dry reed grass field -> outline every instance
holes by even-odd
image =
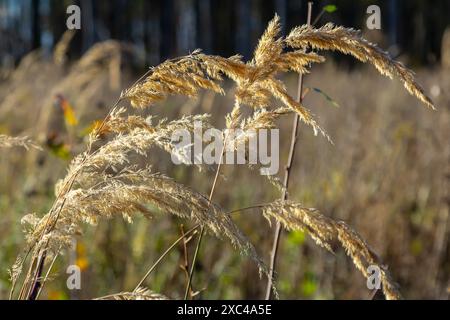
[[[448,244],[450,159],[450,72],[443,66],[414,73],[363,38],[358,31],[329,24],[322,27],[300,26],[281,38],[279,18],[275,15],[256,47],[253,59],[244,62],[240,56],[224,57],[205,54],[198,50],[155,66],[140,77],[131,62],[139,59],[139,52],[133,46],[112,40],[94,45],[77,62],[66,59],[66,49],[74,34],[66,32],[50,57],[37,50],[26,55],[15,69],[3,70],[0,85],[0,244],[0,298],[27,299],[137,299],[197,299],[264,298],[270,268],[269,257],[276,222],[285,229],[280,244],[273,291],[280,299],[368,299],[372,293],[366,286],[367,266],[380,267],[383,296],[387,299],[448,299],[449,290],[449,248]],[[284,168],[280,167],[279,180],[258,175],[256,168],[245,166],[182,166],[171,163],[169,154],[175,150],[170,135],[177,129],[193,130],[194,120],[215,128],[280,129],[280,164],[286,164],[290,142],[290,124],[295,114],[301,119],[298,145],[288,188],[289,200],[279,200],[284,189],[281,183]],[[81,290],[66,289],[66,267],[76,263],[83,273]],[[346,54],[365,64],[347,68],[334,63],[330,51]],[[301,102],[294,98],[297,87],[296,73],[307,74]],[[227,142],[224,149],[247,143],[248,135]]]

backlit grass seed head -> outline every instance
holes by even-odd
[[[70,244],[67,240],[78,230],[81,223],[95,224],[101,219],[121,216],[130,222],[136,213],[141,213],[148,217],[152,216],[152,207],[206,226],[215,236],[228,238],[239,251],[255,260],[263,270],[263,265],[253,246],[241,232],[228,215],[226,215],[220,207],[212,203],[203,195],[158,173],[152,173],[150,169],[137,170],[133,167],[126,164],[125,168],[116,173],[106,174],[104,170],[94,171],[107,163],[88,160],[78,176],[79,181],[60,200],[64,205],[57,217],[50,213],[43,217],[34,227],[28,238],[31,243],[38,241],[45,243],[52,248]],[[51,232],[46,234],[45,239],[42,235],[49,222],[55,226]]]
[[[339,244],[344,248],[346,253],[352,260],[357,269],[367,278],[369,277],[367,270],[368,266],[375,265],[379,267],[381,271],[381,281],[384,293],[387,299],[400,299],[401,296],[398,290],[398,286],[392,280],[385,266],[381,264],[379,259],[357,232],[345,223],[341,221],[336,221],[322,214],[316,209],[306,208],[297,203],[290,201],[276,201],[263,208],[263,215],[270,221],[271,218],[279,222],[288,230],[299,230],[306,231],[318,245],[323,247],[332,252],[335,244]]]
[[[41,147],[37,145],[34,141],[25,136],[23,137],[13,137],[1,134],[0,137],[0,148],[5,148],[18,147],[16,146],[22,147],[28,150],[28,149],[33,148],[40,150],[41,150]]]
[[[416,97],[428,107],[435,109],[434,104],[415,80],[413,72],[405,67],[401,62],[393,60],[388,53],[382,50],[362,37],[360,31],[333,25],[331,22],[317,29],[306,25],[294,28],[286,38],[286,44],[293,48],[304,48],[308,46],[312,47],[313,49],[337,51],[354,57],[362,62],[370,63],[383,75],[387,76],[392,79],[397,76],[410,94]]]

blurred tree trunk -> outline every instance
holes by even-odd
[[[32,22],[31,25],[32,31],[31,29],[32,39],[32,49],[36,49],[40,47],[41,45],[41,34],[40,15],[39,11],[40,5],[40,0],[32,0],[31,7],[31,18]]]
[[[82,37],[82,48],[83,52],[90,48],[94,43],[95,38],[94,19],[94,7],[93,0],[81,0],[81,5]]]
[[[176,33],[177,45],[177,55],[185,55],[192,51],[196,49],[196,30],[196,13],[194,4],[194,0],[177,0],[176,5],[177,27]]]
[[[199,0],[198,3],[197,27],[198,41],[199,47],[203,49],[205,52],[210,53],[212,52],[212,30],[211,7],[211,0]]]
[[[110,18],[110,22],[112,33],[112,37],[116,39],[123,40],[129,40],[130,34],[130,23],[129,8],[130,4],[125,0],[114,0],[109,2],[111,7]]]
[[[160,45],[161,51],[161,58],[165,59],[169,57],[173,57],[175,54],[175,23],[176,21],[174,17],[174,5],[173,0],[163,0],[161,6],[160,24],[161,28],[161,41]]]
[[[146,65],[150,65],[150,66],[158,64],[161,60],[161,23],[160,19],[161,11],[161,5],[160,1],[143,1],[143,16],[144,38],[145,53],[146,57],[145,60]]]
[[[236,2],[236,16],[237,24],[239,28],[239,32],[236,33],[235,43],[236,51],[244,56],[245,60],[246,59],[250,58],[250,50],[249,44],[251,40],[251,19],[248,17],[251,17],[251,4],[250,0],[241,0]]]
[[[50,8],[49,25],[55,44],[59,40],[66,29],[66,25],[65,22],[67,17],[66,14],[66,8],[63,1],[59,0],[50,0]]]

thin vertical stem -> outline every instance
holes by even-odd
[[[188,281],[185,292],[184,299],[187,300],[189,292],[190,292],[193,275],[195,266],[197,260],[198,254],[200,248],[204,233],[205,229],[204,225],[202,225],[196,246],[192,262]],[[223,158],[228,135],[226,135],[224,139],[224,140],[220,157],[217,167],[213,183],[211,189],[209,197],[209,201],[211,204],[212,199],[218,179]]]
[[[197,260],[198,254],[202,241],[204,233],[204,227],[202,224],[199,236],[197,242],[192,262],[191,268],[189,274],[188,280],[185,291],[184,300],[188,300],[189,292],[191,292],[192,282],[194,271],[195,265]]]
[[[296,146],[298,139],[298,131],[299,123],[300,119],[298,114],[295,114],[292,127],[290,149],[288,158],[287,163],[285,167],[285,173],[283,187],[282,200],[287,200],[288,196],[288,192],[287,192],[289,184],[291,170],[295,153]],[[280,222],[277,222],[272,247],[270,258],[270,262],[268,280],[265,295],[265,299],[268,300],[271,298],[272,292],[275,269],[278,252],[279,245],[282,229]],[[303,74],[299,74],[297,90],[297,101],[301,103],[302,101],[303,81],[304,79]],[[312,2],[308,2],[307,24],[310,25],[311,23],[312,9]]]

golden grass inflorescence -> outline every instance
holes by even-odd
[[[138,289],[132,292],[122,292],[101,297],[94,299],[95,300],[168,300],[169,298],[161,294],[157,293],[154,292],[148,289],[143,287],[139,287]]]

